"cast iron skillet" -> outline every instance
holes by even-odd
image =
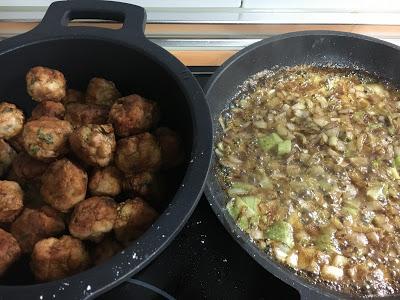
[[[221,66],[213,75],[206,88],[206,97],[210,108],[214,129],[214,139],[218,134],[220,127],[218,121],[219,115],[227,106],[238,91],[241,84],[252,75],[265,69],[303,64],[332,65],[343,67],[362,69],[388,80],[399,87],[400,81],[400,47],[380,40],[360,35],[342,32],[326,31],[305,31],[275,36],[256,43],[240,51]],[[298,290],[302,299],[346,298],[351,296],[330,290],[323,286],[313,284],[297,275],[288,268],[274,261],[265,253],[259,250],[241,230],[237,227],[225,208],[227,197],[221,188],[215,175],[216,160],[213,153],[210,171],[206,183],[205,193],[214,211],[222,223],[235,239],[257,262],[274,275]],[[396,295],[385,299],[394,299],[400,296]]]
[[[0,282],[0,299],[86,299],[104,292],[145,267],[168,245],[181,229],[193,211],[201,194],[210,161],[212,141],[212,128],[208,108],[201,88],[188,69],[166,51],[147,40],[144,35],[145,11],[140,7],[116,2],[98,1],[69,1],[52,3],[40,24],[28,33],[0,42],[0,100],[13,102],[24,110],[28,116],[34,104],[26,92],[24,76],[31,66],[42,65],[61,70],[66,75],[69,87],[84,90],[90,78],[95,76],[104,77],[114,81],[123,95],[137,93],[158,102],[161,107],[162,117],[161,123],[178,131],[183,138],[187,155],[187,164],[179,170],[167,174],[169,197],[162,202],[153,204],[162,214],[148,231],[124,250],[102,265],[62,280],[35,285],[26,263],[15,266]],[[122,28],[117,30],[88,27],[67,27],[68,22],[73,19],[101,19],[114,20],[123,23]]]

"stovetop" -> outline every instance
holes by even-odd
[[[146,285],[147,283],[153,289],[159,289],[158,294],[147,288],[128,282],[122,284],[98,298],[100,300],[157,299],[228,299],[232,300],[239,299],[268,299],[277,295],[285,299],[300,299],[297,291],[269,273],[255,262],[234,240],[225,229],[214,214],[206,198],[202,196],[198,206],[182,231],[166,250],[141,272],[133,277],[133,282]],[[211,75],[214,68],[209,68],[198,67],[190,69],[203,87]]]

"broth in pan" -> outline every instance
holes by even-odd
[[[220,119],[222,129],[215,150],[219,161],[218,175],[229,198],[227,209],[240,228],[247,233],[256,244],[277,260],[315,280],[327,283],[339,290],[364,295],[389,295],[399,291],[400,271],[400,91],[364,73],[341,69],[306,66],[298,66],[258,76],[253,79],[254,85],[236,98]]]

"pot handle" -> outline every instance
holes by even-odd
[[[80,34],[84,33],[91,34],[108,35],[112,37],[128,38],[137,37],[144,37],[144,29],[146,21],[146,13],[144,8],[134,5],[120,2],[91,0],[92,1],[61,1],[53,2],[46,11],[45,15],[39,25],[33,29],[33,31],[43,33],[47,35],[55,35],[70,34],[78,30]],[[96,19],[117,21],[122,23],[121,29],[112,29],[95,27],[73,26],[68,26],[68,22],[75,19]]]

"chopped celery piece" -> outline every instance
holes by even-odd
[[[278,150],[277,152],[279,156],[285,155],[290,153],[291,151],[291,142],[290,140],[286,140],[278,144]]]
[[[237,222],[239,227],[243,230],[247,230],[251,224],[257,224],[259,220],[259,213],[258,206],[261,200],[257,197],[251,196],[246,196],[242,197],[238,197],[232,200],[228,203],[226,207],[229,213]]]
[[[268,177],[265,176],[259,183],[262,188],[267,189],[272,189],[273,187],[273,185],[271,181]]]
[[[358,209],[355,208],[350,206],[345,206],[342,208],[343,212],[346,212],[344,213],[348,214],[352,216],[356,216],[358,213]]]
[[[255,215],[259,213],[258,208],[258,206],[260,202],[260,198],[252,196],[245,196],[247,197],[242,197],[239,199],[243,204],[246,208],[247,214],[250,215]]]
[[[366,195],[373,200],[381,200],[385,198],[386,198],[387,193],[387,189],[386,185],[382,183],[379,183],[372,186],[367,189]]]
[[[353,114],[353,119],[354,119],[358,122],[362,122],[364,117],[365,113],[364,111],[358,111]]]
[[[395,167],[398,168],[400,167],[400,155],[399,155],[395,157],[394,162]]]
[[[232,200],[231,200],[227,203],[226,207],[229,213],[232,217],[232,218],[236,220],[238,217],[240,212],[240,208],[235,205],[236,200],[234,199]]]
[[[358,215],[359,210],[360,206],[360,202],[356,200],[352,199],[353,200],[348,199],[344,201],[344,204],[342,210],[346,213],[351,215],[354,216]]]
[[[392,176],[393,178],[397,180],[400,179],[400,176],[396,168],[395,167],[391,167],[390,169],[389,167],[389,172]]]
[[[375,129],[383,127],[382,126],[382,124],[380,123],[373,123],[375,124],[370,124],[368,127],[371,129]]]
[[[335,187],[335,185],[331,183],[325,178],[323,179],[322,179],[317,183],[319,183],[319,187],[325,192],[331,192]]]
[[[268,228],[266,232],[266,237],[271,240],[278,241],[283,243],[289,247],[294,247],[293,229],[291,225],[287,222],[283,221],[277,221]]]
[[[249,218],[248,216],[244,215],[238,219],[238,223],[239,227],[243,230],[245,230],[249,229],[250,225],[255,224],[256,226],[259,222],[259,215],[254,215]]]
[[[327,229],[322,232],[318,237],[315,242],[316,247],[320,250],[329,253],[334,253],[332,252],[338,253],[337,246],[337,240],[336,240],[334,235],[335,231],[331,229]]]
[[[279,135],[275,133],[272,133],[272,134],[262,137],[258,139],[258,143],[259,143],[263,150],[268,151],[272,149],[277,145],[283,141]]]
[[[375,167],[375,169],[379,167],[380,163],[380,161],[376,159],[372,161],[371,164],[374,169]]]
[[[240,229],[245,230],[247,230],[248,229],[250,225],[249,220],[246,216],[241,216],[237,221],[237,225],[238,225]]]

